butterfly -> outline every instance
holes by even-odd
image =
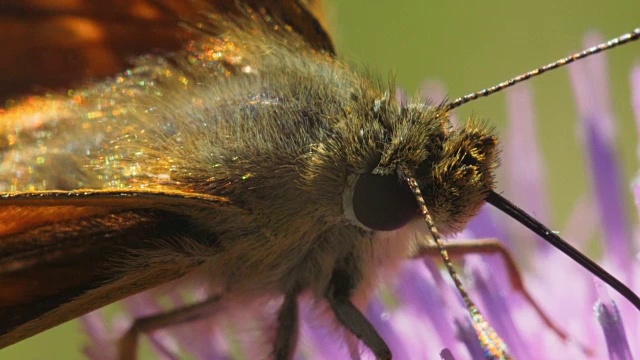
[[[296,298],[305,290],[326,301],[339,320],[382,359],[390,354],[351,300],[359,290],[366,299],[372,288],[359,286],[375,273],[373,263],[382,262],[392,268],[409,254],[414,238],[403,232],[394,259],[383,259],[386,252],[371,245],[377,230],[399,230],[417,215],[416,203],[408,187],[396,187],[398,164],[408,162],[423,188],[438,189],[425,197],[437,228],[448,233],[459,229],[480,207],[493,182],[495,136],[481,126],[469,126],[459,133],[449,128],[446,107],[401,108],[388,96],[393,88],[384,88],[335,61],[333,46],[321,23],[306,6],[297,2],[276,1],[267,3],[195,3],[207,8],[161,10],[168,22],[181,24],[168,40],[168,47],[184,44],[184,38],[196,37],[174,56],[140,58],[136,67],[108,82],[72,92],[69,97],[28,101],[8,110],[3,120],[13,128],[4,151],[13,162],[5,168],[8,193],[3,195],[3,253],[5,284],[9,284],[2,310],[7,344],[129,295],[199,270],[211,278],[209,286],[224,298],[242,299],[257,294],[285,294],[273,355],[287,359],[295,347]],[[415,154],[394,141],[405,121],[425,137],[413,141],[434,145]],[[462,191],[465,195],[453,210],[439,208],[438,203],[448,203]],[[98,64],[95,77],[111,72],[122,64]],[[121,52],[118,42],[128,37],[117,34],[104,50]],[[46,119],[27,122],[47,104]],[[388,194],[388,198],[368,202],[371,194]],[[84,60],[101,58],[85,55],[91,47],[81,46]],[[135,338],[130,338],[124,348],[135,349]],[[395,209],[388,210],[387,202],[399,200]],[[347,246],[337,240],[342,238],[356,239]],[[389,235],[377,242],[391,242]]]

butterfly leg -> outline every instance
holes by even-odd
[[[137,356],[138,339],[140,334],[148,333],[152,331],[197,320],[213,315],[220,310],[218,302],[222,296],[216,296],[201,302],[189,305],[158,314],[136,319],[122,338],[119,345],[119,360],[135,360]]]
[[[287,360],[292,359],[296,348],[299,331],[299,319],[297,293],[296,293],[286,295],[280,310],[278,317],[278,325],[274,347],[273,356],[274,360]]]
[[[326,298],[338,321],[347,329],[365,344],[371,350],[378,360],[387,360],[392,358],[391,352],[388,346],[372,325],[354,304],[350,300],[350,294],[352,290],[352,285],[356,283],[349,276],[346,272],[336,271],[331,280],[331,290],[327,293]]]
[[[519,292],[538,314],[545,324],[564,341],[569,340],[569,335],[553,322],[549,316],[547,315],[525,287],[521,274],[512,255],[502,242],[496,239],[481,239],[479,240],[470,240],[451,242],[445,243],[445,247],[449,254],[452,258],[459,257],[468,254],[495,254],[500,256],[506,267],[510,283],[512,287],[515,291]],[[424,243],[420,247],[412,257],[415,258],[421,258],[425,256],[434,257],[440,257],[439,251],[435,244],[429,243]],[[578,345],[582,347],[584,352],[589,353],[590,351],[586,346]]]

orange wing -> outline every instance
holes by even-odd
[[[188,256],[198,244],[191,225],[191,211],[216,211],[233,206],[224,199],[161,187],[150,190],[76,190],[86,179],[64,178],[65,171],[77,165],[72,162],[59,162],[51,148],[45,160],[57,165],[58,183],[52,184],[47,177],[36,173],[42,192],[30,191],[28,180],[20,182],[18,175],[46,169],[29,163],[16,165],[10,156],[3,156],[0,174],[0,189],[16,189],[23,192],[0,192],[0,348],[4,347],[122,298],[180,277],[198,265],[201,260]],[[0,100],[17,99],[34,91],[46,92],[66,89],[89,80],[98,80],[125,70],[135,57],[149,52],[161,54],[181,49],[199,27],[200,21],[211,16],[222,18],[242,12],[234,0],[208,1],[149,0],[73,1],[9,0],[0,5],[0,38],[5,56],[0,57],[0,67],[11,70],[0,74]],[[317,16],[320,1],[245,0],[256,14],[273,16],[288,24],[315,48],[333,53],[333,47]],[[57,136],[75,136],[59,126],[55,132],[46,127],[58,125],[20,111],[17,117],[5,116],[0,124],[0,152],[22,155],[38,143],[37,133],[43,129]],[[173,261],[162,261],[163,266],[147,266],[148,262],[135,263],[140,254],[165,254],[171,252]],[[215,33],[215,21],[209,20],[205,31]],[[208,247],[215,241],[215,234],[207,234]],[[52,108],[48,116],[67,116]],[[29,102],[17,106],[28,113]],[[37,102],[35,115],[44,112]],[[14,180],[21,184],[12,188]],[[47,102],[55,107],[57,102]]]
[[[5,100],[39,92],[57,91],[81,84],[88,79],[98,80],[125,70],[136,56],[149,53],[163,53],[180,49],[193,33],[186,26],[180,26],[180,21],[197,23],[207,14],[216,14],[221,17],[237,14],[239,10],[235,0],[115,0],[109,1],[87,0],[70,1],[22,0],[6,0],[0,6],[0,39],[4,55],[0,57],[0,68],[7,70],[0,74],[0,104]],[[333,46],[329,37],[322,27],[324,21],[321,0],[296,1],[292,0],[246,0],[242,1],[259,11],[266,11],[290,25],[316,48],[333,52]]]
[[[207,244],[199,244],[192,230],[190,212],[195,210],[213,212],[229,205],[226,199],[189,194],[150,192],[55,192],[8,194],[3,196],[0,211],[0,318],[0,348],[11,344],[133,294],[179,278],[200,264],[202,257],[194,257],[192,250],[202,246],[211,247],[215,240],[215,234],[207,234]],[[170,257],[172,261],[162,261],[153,254]]]

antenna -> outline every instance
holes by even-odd
[[[411,174],[410,170],[403,166],[399,166],[398,171],[403,180],[408,184],[418,204],[419,209],[444,262],[446,268],[454,282],[455,286],[463,300],[471,318],[474,329],[482,346],[487,352],[486,357],[492,359],[512,359],[507,346],[502,339],[490,325],[467,293],[450,259],[450,257],[442,239],[434,223],[431,215],[427,207],[417,181]]]
[[[608,272],[557,235],[530,215],[494,191],[490,191],[485,200],[489,203],[525,226],[582,266],[614,289],[640,310],[640,297],[629,288]],[[595,46],[553,62],[503,82],[497,85],[460,97],[445,105],[446,109],[451,110],[482,97],[486,97],[519,83],[542,74],[548,71],[554,70],[573,62],[636,40],[640,39],[640,27],[630,32]]]
[[[463,96],[456,99],[445,105],[445,110],[451,110],[459,107],[462,105],[475,100],[481,97],[486,97],[501,91],[514,85],[540,75],[548,71],[554,70],[576,61],[636,40],[640,39],[640,28],[637,28],[632,31],[610,40],[553,62],[500,83],[494,86],[475,92]]]

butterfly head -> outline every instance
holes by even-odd
[[[455,128],[450,123],[448,110],[443,106],[408,105],[395,111],[379,110],[379,120],[387,132],[380,147],[381,154],[379,163],[373,170],[353,177],[345,195],[345,208],[348,218],[358,225],[367,229],[382,231],[390,231],[400,228],[419,216],[416,198],[403,180],[401,172],[417,179],[427,207],[440,231],[445,234],[461,231],[471,218],[477,214],[494,184],[494,171],[498,164],[498,140],[484,123],[470,119],[463,127]]]

